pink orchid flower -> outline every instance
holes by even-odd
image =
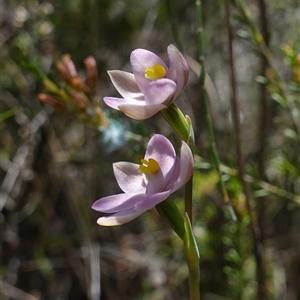
[[[184,57],[174,45],[169,45],[167,50],[171,67],[168,68],[161,58],[152,52],[144,49],[136,49],[131,54],[130,61],[133,74],[126,72],[117,70],[109,71],[108,73],[114,86],[123,98],[108,97],[104,97],[104,102],[109,106],[124,113],[128,116],[134,119],[143,120],[149,118],[163,109],[168,107],[184,88],[187,82],[189,73],[189,67]]]
[[[129,222],[161,202],[165,200],[174,192],[183,186],[188,181],[192,174],[193,170],[193,155],[188,145],[182,141],[180,156],[177,157],[173,146],[167,138],[159,134],[155,134],[149,141],[144,158],[141,161],[141,165],[128,162],[118,162],[113,164],[114,173],[119,186],[124,193],[104,197],[96,201],[92,206],[93,209],[100,212],[109,214],[108,216],[100,217],[97,221],[98,225],[111,226],[120,225]]]

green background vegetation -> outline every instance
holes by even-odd
[[[129,60],[130,52],[137,48],[150,49],[167,61],[166,49],[169,44],[174,44],[188,57],[197,60],[197,19],[194,1],[125,0],[121,1],[97,0],[10,1],[1,1],[1,95],[0,134],[1,156],[0,172],[1,182],[1,299],[34,299],[181,300],[188,299],[187,269],[180,240],[154,210],[123,226],[111,228],[99,227],[96,223],[99,214],[91,210],[92,203],[99,198],[119,191],[112,172],[111,163],[121,160],[137,162],[142,157],[148,137],[157,132],[165,134],[176,143],[175,135],[160,114],[143,122],[130,120],[120,113],[109,109],[100,101],[103,96],[117,95],[105,71],[113,69],[130,70]],[[300,300],[299,202],[300,184],[299,136],[290,117],[290,108],[279,89],[272,70],[265,62],[245,21],[236,7],[232,5],[232,23],[235,39],[233,46],[237,77],[237,88],[241,120],[241,146],[247,174],[246,181],[250,191],[251,205],[262,233],[263,275],[264,299]],[[206,69],[214,85],[209,88],[211,110],[217,145],[222,163],[221,169],[238,221],[234,221],[225,209],[216,174],[211,165],[203,104],[199,96],[199,78],[192,69],[198,66],[192,61],[188,85],[176,103],[193,120],[197,147],[194,183],[194,229],[200,252],[201,294],[203,300],[257,300],[256,264],[253,250],[254,244],[249,215],[244,195],[236,173],[235,137],[231,118],[228,37],[224,1],[207,1],[203,2]],[[299,128],[300,118],[299,86],[300,80],[299,31],[299,1],[263,0],[247,2],[255,24],[263,32],[266,25],[266,39],[272,59],[290,96],[289,101],[293,103],[292,113]],[[109,121],[108,127],[104,130],[91,127],[73,113],[55,112],[38,101],[37,95],[44,91],[40,73],[66,87],[55,71],[54,63],[66,53],[70,54],[80,76],[85,77],[83,60],[91,54],[97,61],[99,78],[97,92],[99,102]],[[182,190],[172,197],[183,212]],[[260,2],[265,3],[267,10],[266,18],[262,18]]]

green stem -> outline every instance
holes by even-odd
[[[192,205],[193,183],[193,173],[192,175],[188,182],[186,183],[185,188],[185,211],[188,215],[191,223],[192,225],[192,221],[193,217],[192,214],[193,210]],[[186,116],[186,120],[188,124],[189,131],[189,135],[186,141],[192,152],[194,155],[195,141],[195,140],[193,128],[191,120],[188,116]]]
[[[185,234],[183,241],[184,241],[184,250],[187,264],[189,271],[189,284],[190,296],[190,300],[200,300],[200,285],[199,287],[200,276],[199,259],[200,257],[198,248],[193,232],[191,223],[188,215],[186,212],[184,220]]]
[[[199,284],[199,280],[200,270],[199,273],[197,276],[190,276],[189,279],[189,284],[190,296],[190,300],[200,300],[200,293]]]
[[[199,254],[196,242],[192,230],[191,219],[192,221],[192,203],[193,181],[192,175],[191,177],[185,186],[185,221],[184,230],[182,230],[182,224],[180,220],[180,216],[175,216],[176,209],[170,207],[166,201],[163,202],[156,206],[157,210],[168,222],[177,234],[183,239],[184,243],[185,253],[187,265],[188,265],[189,273],[190,300],[200,300],[199,287],[199,278],[200,274],[199,267]],[[185,141],[193,152],[195,144],[192,122],[188,116],[184,116],[178,107],[173,104],[172,105],[161,111],[165,119],[172,127],[183,141]]]
[[[193,183],[193,175],[192,175],[188,182],[185,185],[185,211],[188,215],[190,219],[190,220],[192,224],[192,201]]]
[[[194,134],[192,124],[190,119],[188,116],[184,116],[180,109],[176,105],[172,104],[167,108],[161,111],[165,120],[169,123],[179,136],[181,140],[185,141],[193,153],[195,144],[194,139]],[[192,176],[185,186],[185,211],[188,215],[191,221],[192,219],[192,199],[193,185],[193,181]]]
[[[204,106],[206,118],[206,122],[208,129],[209,141],[210,145],[210,150],[214,167],[218,173],[222,192],[224,199],[225,204],[230,207],[230,202],[227,190],[224,182],[222,176],[220,169],[220,161],[218,153],[216,146],[214,131],[210,112],[209,101],[207,96],[207,92],[205,86],[205,78],[206,70],[205,72],[204,53],[204,38],[203,31],[202,8],[202,0],[196,0],[196,6],[198,25],[197,31],[198,33],[198,42],[199,62],[201,67],[200,80],[199,79],[200,85],[200,95],[201,99],[204,103]]]

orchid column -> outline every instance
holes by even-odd
[[[190,300],[200,299],[199,290],[199,253],[192,230],[191,220],[192,214],[192,186],[194,138],[192,125],[189,117],[183,115],[179,108],[175,106],[173,102],[186,85],[189,73],[187,62],[175,46],[170,45],[167,50],[170,63],[169,68],[161,58],[152,52],[144,49],[136,49],[131,53],[130,62],[133,73],[116,70],[108,72],[112,83],[123,98],[109,97],[104,97],[104,101],[108,106],[122,112],[133,119],[142,120],[149,118],[161,111],[164,117],[177,133],[182,141],[180,155],[176,156],[174,148],[170,141],[165,137],[159,134],[154,135],[149,141],[145,155],[140,164],[125,162],[114,163],[113,167],[115,176],[120,187],[124,193],[101,198],[93,204],[93,209],[110,215],[98,219],[98,225],[113,226],[123,224],[130,221],[155,206],[160,215],[167,221],[179,237],[183,240],[186,259],[189,270],[190,294]],[[173,202],[167,199],[170,195],[186,184],[185,201],[185,212],[184,217]]]

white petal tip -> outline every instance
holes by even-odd
[[[97,220],[97,224],[101,226],[115,226],[122,225],[127,222],[123,222],[125,223],[119,222],[115,219],[117,218],[107,217],[102,217]]]
[[[144,211],[131,211],[133,210],[130,211],[117,213],[113,215],[105,217],[101,217],[97,220],[97,224],[101,226],[117,226],[125,224],[141,215]]]

